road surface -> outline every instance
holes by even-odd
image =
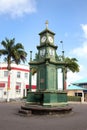
[[[20,109],[21,103],[13,102],[15,103],[0,103],[0,130],[87,130],[87,104],[70,104],[73,108],[73,112],[67,115],[60,115],[50,116],[52,115],[48,116],[47,115],[45,116],[32,116],[26,117],[18,115],[18,110]]]

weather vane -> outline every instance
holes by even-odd
[[[45,25],[46,23],[46,28],[48,28],[48,23],[49,25],[48,20],[46,20]]]

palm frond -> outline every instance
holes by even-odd
[[[8,38],[4,38],[6,39],[2,41],[1,44],[2,46],[3,44],[3,48],[5,48],[0,50],[0,55],[5,55],[5,60],[7,61],[8,65],[8,69],[12,68],[10,66],[13,61],[17,64],[19,64],[21,61],[24,62],[26,61],[26,58],[27,54],[24,49],[24,46],[20,43],[15,44],[15,38],[9,40]]]
[[[65,58],[64,59],[64,60],[66,63],[67,68],[73,72],[79,72],[80,71],[78,63],[77,64],[78,60],[75,58],[71,58],[67,57]]]

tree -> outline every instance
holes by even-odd
[[[64,55],[64,51],[61,57],[61,54],[59,57],[57,54],[56,59],[60,62],[64,62],[65,63],[65,67],[62,68],[63,78],[63,89],[66,90],[66,85],[67,75],[67,71],[72,71],[74,73],[75,72],[79,72],[80,71],[79,66],[78,62],[77,64],[78,60],[76,58],[72,58],[66,57]]]
[[[0,49],[0,55],[4,55],[5,56],[5,60],[7,63],[7,69],[10,70],[11,70],[11,63],[14,62],[17,64],[18,64],[22,61],[25,62],[26,60],[27,53],[24,51],[24,48],[22,44],[20,43],[15,44],[15,38],[9,40],[8,38],[4,38],[6,39],[2,41],[1,44],[4,48],[5,49]]]
[[[3,49],[0,49],[0,56],[2,56],[2,55],[6,57],[4,58],[7,63],[8,77],[8,85],[7,89],[9,90],[10,88],[10,77],[11,63],[14,62],[17,64],[18,64],[22,61],[23,62],[27,61],[26,60],[27,53],[24,51],[24,48],[22,44],[20,43],[15,44],[15,38],[9,40],[8,38],[4,38],[6,39],[2,41],[1,44],[3,47]],[[8,92],[7,101],[9,101],[9,91]]]
[[[77,64],[78,60],[75,58],[71,58],[67,57],[65,58],[64,56],[64,62],[66,63],[66,67],[68,71],[69,70],[73,72],[74,73],[75,72],[79,72],[80,71],[78,63]]]
[[[69,70],[73,72],[74,73],[75,72],[79,72],[80,71],[79,66],[77,62],[79,61],[75,58],[64,57],[63,59],[66,64],[65,68],[63,70],[63,81],[64,85],[63,85],[65,90],[66,90],[66,86],[67,74],[68,69]]]

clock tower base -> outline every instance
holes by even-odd
[[[53,91],[51,91],[47,92],[49,91],[43,92],[44,91],[40,92],[42,91],[38,92],[28,92],[27,101],[29,104],[33,104],[38,105],[38,104],[44,106],[59,106],[67,104],[67,93],[65,92]]]
[[[19,109],[19,114],[29,116],[34,114],[35,115],[50,115],[65,114],[70,113],[72,111],[72,107],[70,107],[67,103],[67,93],[62,91],[63,92],[52,92],[54,91],[50,92],[52,91],[48,92],[43,92],[39,91],[41,92],[28,92],[28,95],[26,104],[23,107],[22,105],[20,111]]]

